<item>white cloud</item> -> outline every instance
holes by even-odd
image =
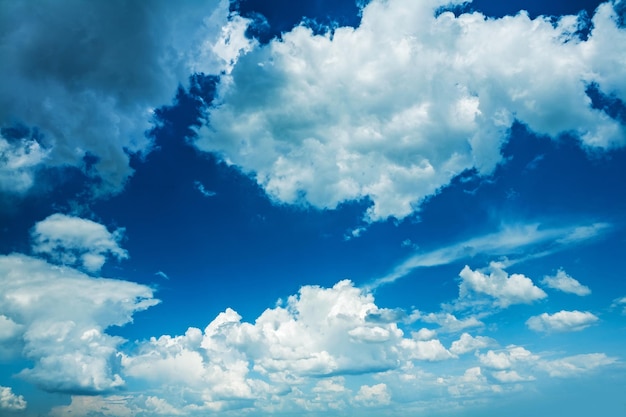
[[[459,275],[462,280],[459,286],[459,298],[462,300],[470,300],[477,294],[485,294],[495,298],[494,305],[505,308],[513,304],[528,304],[547,297],[545,292],[533,284],[532,280],[520,274],[513,274],[509,276],[498,263],[490,263],[490,274],[487,275],[477,270],[473,271],[466,265]]]
[[[500,382],[505,383],[510,383],[523,382],[535,380],[533,376],[524,377],[520,375],[515,371],[510,371],[503,370],[499,371],[495,371],[491,373],[493,377]]]
[[[17,181],[12,186],[14,191],[26,190],[31,183],[34,170],[43,163],[47,166],[82,166],[84,156],[88,153],[100,159],[94,166],[95,173],[102,181],[99,192],[118,191],[132,173],[127,152],[148,152],[151,144],[144,134],[150,128],[154,108],[170,103],[179,84],[186,84],[191,73],[200,72],[216,74],[231,67],[239,52],[250,47],[243,35],[248,21],[235,15],[229,22],[229,2],[225,0],[209,0],[202,3],[186,2],[175,5],[168,1],[127,3],[123,1],[91,2],[73,0],[61,3],[17,0],[0,4],[3,33],[0,43],[0,54],[3,58],[3,82],[0,88],[0,125],[7,126],[16,121],[38,130],[42,137],[39,144],[32,142],[22,144],[20,148],[7,149],[4,141],[0,142],[0,151],[15,164],[23,149],[30,148],[29,158],[20,158],[20,169],[12,173],[0,171],[0,186],[6,187],[9,176]]]
[[[594,353],[590,354],[580,354],[550,361],[542,361],[540,364],[540,368],[546,372],[552,377],[570,377],[594,370],[601,367],[611,365],[617,362],[616,358],[610,357],[603,353]]]
[[[626,315],[626,297],[622,297],[617,299],[612,303],[612,308],[619,307],[623,308],[622,313]]]
[[[387,387],[384,383],[380,383],[372,386],[365,385],[361,386],[355,398],[356,401],[367,406],[380,406],[389,404],[391,400],[391,397],[387,389]]]
[[[563,270],[560,268],[555,276],[545,276],[541,282],[544,286],[545,285],[550,288],[556,289],[564,292],[569,293],[575,294],[581,296],[585,296],[591,294],[591,290],[587,286],[580,284],[580,282],[570,276]]]
[[[0,192],[14,192],[19,193],[25,191],[31,187],[34,181],[34,171],[45,162],[48,152],[41,147],[35,140],[29,140],[23,139],[13,143],[8,142],[4,137],[0,136]]]
[[[194,184],[195,187],[203,196],[208,197],[212,197],[216,195],[216,192],[209,190],[206,189],[203,184],[199,181],[195,181]]]
[[[507,370],[518,364],[530,363],[531,364],[535,363],[540,360],[539,356],[534,354],[521,346],[510,345],[501,351],[496,351],[490,350],[485,354],[478,355],[481,364],[489,368],[499,370]]]
[[[14,394],[11,387],[0,386],[0,410],[16,411],[20,411],[26,409],[27,403],[24,399],[22,395],[18,395]]]
[[[604,92],[626,98],[618,51],[626,49],[626,37],[616,24],[610,3],[602,5],[594,18],[594,28],[586,42],[572,36],[578,24],[576,17],[564,17],[555,24],[542,17],[532,20],[525,13],[490,20],[478,13],[455,16],[451,13],[433,13],[445,1],[373,0],[364,8],[359,28],[338,28],[331,34],[317,35],[301,25],[265,46],[258,46],[237,62],[229,76],[224,76],[216,105],[210,111],[208,127],[201,129],[197,146],[203,150],[220,154],[224,160],[249,172],[273,199],[282,203],[308,204],[321,208],[333,208],[347,200],[370,199],[373,204],[365,214],[368,221],[405,217],[416,211],[420,203],[466,169],[476,168],[480,175],[489,175],[501,160],[500,148],[514,119],[526,124],[535,132],[553,137],[568,131],[578,135],[585,146],[608,148],[626,144],[625,127],[593,107],[585,91],[587,83],[596,82]]]
[[[463,333],[458,340],[453,342],[450,348],[450,352],[456,355],[461,355],[472,351],[476,351],[490,346],[495,344],[495,340],[488,337],[482,336],[478,336],[474,337],[467,333]]]
[[[22,371],[19,375],[31,381],[44,390],[55,392],[104,392],[121,387],[124,383],[117,364],[119,360],[117,348],[124,339],[106,334],[105,329],[111,326],[120,326],[132,321],[132,315],[157,303],[150,288],[135,283],[105,278],[92,278],[74,269],[51,265],[41,260],[23,255],[14,254],[0,257],[0,276],[5,277],[0,282],[0,310],[12,329],[10,337],[22,344],[22,355],[32,363],[32,367]]]
[[[438,361],[450,359],[455,356],[445,348],[439,340],[433,339],[424,341],[422,340],[403,339],[401,343],[402,347],[407,350],[410,359],[413,359],[429,361]]]
[[[419,320],[429,323],[435,323],[441,326],[441,331],[448,332],[458,332],[470,328],[485,326],[480,320],[473,316],[461,319],[459,319],[455,316],[453,314],[440,312],[442,313],[430,313],[426,315],[420,315]]]
[[[121,248],[119,244],[123,237],[124,229],[120,228],[112,233],[104,226],[91,220],[56,213],[37,223],[31,233],[33,241],[33,249],[35,253],[48,255],[53,261],[66,265],[73,265],[81,267],[90,272],[98,272],[105,262],[108,254],[120,260],[128,257],[127,251]]]
[[[602,223],[603,227],[589,226],[576,224],[563,227],[546,227],[539,224],[533,224],[511,225],[503,227],[499,231],[456,243],[427,252],[417,252],[398,265],[389,273],[373,281],[368,287],[375,288],[393,282],[409,274],[413,269],[448,264],[482,254],[487,254],[491,257],[507,257],[506,262],[501,263],[510,266],[521,261],[545,256],[565,249],[571,245],[580,244],[591,238],[596,237],[610,228],[610,224]],[[583,229],[587,230],[593,229],[593,233],[589,232],[581,233]]]
[[[589,312],[573,311],[567,311],[563,310],[553,314],[544,313],[540,315],[531,317],[526,321],[526,325],[532,330],[540,332],[569,332],[582,330],[594,324],[599,320],[597,316]]]

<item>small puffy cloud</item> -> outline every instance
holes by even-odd
[[[494,340],[488,337],[482,336],[478,336],[474,337],[467,333],[463,333],[458,340],[454,341],[451,345],[450,352],[456,355],[464,354],[472,351],[476,351],[490,346],[495,344]]]
[[[584,296],[591,294],[591,290],[587,286],[583,285],[578,281],[570,276],[563,270],[560,268],[555,276],[545,276],[540,283],[552,289],[556,289],[568,293]]]
[[[208,190],[205,187],[200,181],[194,181],[194,186],[203,196],[208,197],[212,197],[216,195],[216,192]]]
[[[401,219],[415,212],[423,200],[448,184],[458,173],[475,168],[480,175],[489,175],[502,160],[500,149],[516,119],[538,134],[556,137],[567,131],[577,135],[584,146],[606,149],[626,144],[626,128],[601,110],[592,107],[585,86],[595,82],[603,92],[623,100],[626,96],[623,80],[626,76],[616,51],[626,50],[626,38],[610,3],[602,4],[593,18],[593,28],[587,40],[581,40],[574,34],[580,22],[577,17],[567,16],[555,22],[541,16],[532,21],[526,13],[494,19],[479,14],[434,13],[448,1],[373,0],[363,8],[361,23],[358,28],[342,27],[321,36],[302,24],[264,46],[258,46],[237,61],[229,75],[223,78],[215,106],[210,109],[207,126],[199,131],[198,149],[219,154],[227,162],[254,176],[259,185],[278,203],[308,204],[320,208],[335,208],[344,201],[368,199],[373,203],[364,217],[371,222],[393,217]]]
[[[0,386],[0,410],[15,411],[20,411],[26,409],[27,403],[24,399],[22,395],[18,395],[14,394],[11,387]]]
[[[540,368],[546,372],[552,377],[569,377],[574,376],[594,370],[601,367],[611,365],[617,362],[617,358],[610,357],[603,353],[592,353],[590,354],[582,354],[549,361],[542,361],[540,364]]]
[[[187,2],[176,5],[165,0],[148,3],[119,1],[95,2],[73,0],[61,3],[17,0],[0,3],[0,25],[3,29],[0,45],[3,80],[0,90],[0,127],[8,127],[17,122],[40,131],[46,151],[33,141],[8,146],[4,140],[0,140],[0,161],[10,164],[0,163],[0,189],[25,190],[32,184],[33,171],[40,166],[68,166],[83,167],[83,157],[88,154],[97,157],[92,173],[99,178],[99,192],[119,191],[133,171],[129,164],[129,153],[150,151],[151,143],[145,134],[151,127],[154,108],[170,103],[179,85],[187,82],[189,76],[196,72],[216,74],[231,67],[239,54],[251,46],[244,34],[249,21],[238,16],[229,16],[229,2],[225,0],[209,0],[201,3]],[[12,172],[6,166],[16,166]]]
[[[355,397],[355,401],[366,406],[377,406],[388,405],[391,401],[391,396],[388,391],[387,387],[384,383],[380,383],[372,386],[365,385],[361,386],[356,396]]]
[[[547,294],[533,283],[531,279],[521,274],[511,274],[510,276],[496,263],[491,263],[490,267],[491,273],[488,275],[477,270],[473,271],[466,265],[459,275],[462,280],[459,286],[459,298],[462,300],[472,299],[476,295],[484,294],[493,297],[495,305],[505,308],[513,304],[528,304],[547,297]]]
[[[532,330],[540,332],[569,332],[582,330],[594,324],[599,320],[597,316],[589,312],[573,311],[567,311],[563,310],[553,314],[544,313],[540,315],[531,317],[526,321],[526,325]]]
[[[505,383],[510,383],[523,382],[535,380],[535,377],[531,376],[525,377],[519,375],[517,371],[510,371],[502,370],[500,371],[495,371],[491,373],[493,377],[500,382]]]
[[[538,361],[540,357],[520,346],[511,345],[506,347],[506,349],[499,351],[490,350],[485,354],[478,355],[480,363],[486,367],[498,370],[506,370],[511,368],[518,363],[533,363]]]
[[[88,393],[106,392],[124,386],[124,381],[119,370],[118,348],[124,339],[109,335],[104,331],[111,326],[121,326],[131,321],[134,313],[155,305],[158,301],[152,298],[152,290],[145,286],[126,281],[90,277],[72,268],[55,266],[41,260],[23,255],[14,254],[0,257],[0,309],[3,313],[2,326],[10,331],[8,337],[19,342],[22,348],[22,355],[32,363],[32,367],[22,370],[19,375],[47,391],[53,392]]]
[[[56,213],[37,223],[31,231],[34,252],[48,256],[53,261],[65,265],[75,265],[91,272],[98,272],[105,262],[107,254],[120,260],[128,257],[127,251],[118,246],[123,237],[124,229],[120,228],[113,232],[109,232],[105,226],[90,220]]]
[[[37,141],[23,139],[18,141],[10,142],[0,135],[0,192],[7,192],[18,193],[26,191],[33,185],[35,172],[46,160],[48,153]]]

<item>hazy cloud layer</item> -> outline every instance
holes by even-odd
[[[321,208],[333,208],[345,201],[369,198],[373,203],[365,217],[373,222],[393,216],[400,219],[413,213],[423,199],[433,194],[463,170],[474,168],[482,175],[489,175],[502,160],[500,149],[514,120],[527,124],[532,131],[555,138],[562,133],[574,133],[585,146],[604,149],[626,144],[625,126],[592,106],[586,90],[590,83],[596,83],[602,92],[626,99],[626,69],[619,60],[626,48],[626,33],[618,27],[611,3],[602,4],[593,18],[593,28],[587,40],[581,40],[576,33],[582,23],[576,16],[563,16],[555,24],[542,17],[532,20],[525,13],[492,20],[478,13],[455,16],[451,13],[434,14],[443,1],[373,0],[364,9],[359,28],[338,28],[331,34],[317,35],[302,25],[241,58],[229,76],[223,78],[218,99],[196,144],[200,149],[220,154],[223,159],[249,172],[276,202],[306,204]]]

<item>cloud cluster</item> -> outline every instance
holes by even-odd
[[[115,257],[119,260],[128,258],[128,252],[119,246],[123,237],[124,229],[120,228],[112,233],[103,225],[87,219],[56,213],[37,223],[30,232],[33,242],[33,250],[36,254],[45,255],[54,262],[64,265],[77,266],[91,272],[98,272],[104,264],[108,255]]]
[[[217,100],[196,144],[199,149],[220,154],[224,160],[252,174],[274,201],[333,208],[348,200],[371,199],[365,219],[375,221],[393,217],[400,219],[413,213],[422,200],[433,194],[464,170],[475,168],[480,175],[489,175],[501,160],[500,149],[514,120],[527,124],[535,133],[556,137],[563,133],[575,133],[585,146],[607,149],[626,144],[625,127],[592,105],[585,88],[595,82],[602,92],[626,100],[626,71],[619,61],[619,51],[626,50],[626,32],[617,26],[617,17],[610,3],[601,4],[593,18],[593,28],[587,40],[580,40],[575,33],[583,23],[575,16],[564,16],[555,23],[543,17],[531,20],[526,13],[494,19],[477,14],[434,13],[448,1],[373,0],[364,7],[359,28],[342,27],[321,36],[301,25],[265,46],[259,46],[238,61],[230,75],[223,78]]]
[[[32,367],[21,371],[20,376],[31,381],[43,389],[52,392],[75,392],[90,393],[105,392],[121,387],[125,382],[120,374],[118,347],[124,339],[108,335],[105,331],[110,326],[121,326],[131,321],[134,313],[155,305],[158,301],[152,298],[152,290],[142,285],[113,279],[93,278],[71,268],[54,266],[44,261],[24,255],[13,254],[0,256],[0,310],[4,329],[10,329],[8,334],[4,334],[3,346],[16,346],[25,358],[32,362]]]
[[[175,5],[168,1],[159,0],[148,3],[119,1],[95,2],[75,0],[63,2],[18,0],[0,3],[0,50],[3,81],[0,87],[0,127],[23,125],[39,131],[37,142],[28,138],[14,144],[8,144],[4,137],[0,142],[0,157],[15,167],[14,171],[0,170],[0,189],[19,192],[31,186],[33,171],[43,164],[50,166],[70,165],[81,167],[84,156],[88,154],[96,157],[95,174],[102,180],[100,191],[118,191],[131,173],[128,153],[148,151],[150,144],[144,133],[151,127],[152,109],[170,102],[179,84],[184,84],[192,73],[202,71],[216,74],[232,65],[240,49],[246,47],[244,32],[248,22],[236,16],[229,20],[228,0],[210,0],[202,3],[186,2]],[[16,182],[11,186],[7,185],[9,176]]]
[[[540,315],[531,317],[526,321],[526,325],[532,330],[540,332],[563,332],[580,331],[594,324],[599,320],[597,316],[589,312],[573,311],[568,311],[562,310],[553,314],[544,313]]]
[[[14,394],[11,388],[9,387],[0,386],[0,410],[17,411],[23,410],[27,407],[27,403],[24,399],[23,396]]]
[[[514,274],[508,275],[498,263],[491,263],[489,276],[479,270],[473,271],[466,265],[459,275],[462,280],[459,286],[459,296],[460,300],[468,300],[475,296],[475,294],[484,294],[493,298],[495,305],[504,308],[514,304],[528,304],[547,297],[547,294],[533,283],[531,279],[521,274]]]
[[[555,276],[545,276],[540,283],[550,288],[559,290],[563,292],[575,294],[581,296],[585,296],[591,294],[591,290],[587,286],[583,285],[575,279],[570,276],[563,270],[560,268]]]

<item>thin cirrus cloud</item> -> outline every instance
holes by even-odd
[[[593,106],[587,94],[588,85],[595,85],[605,94],[626,99],[626,73],[618,58],[626,52],[626,34],[618,26],[616,13],[609,2],[598,7],[588,39],[582,41],[576,33],[582,23],[577,16],[564,16],[554,23],[542,16],[532,20],[525,13],[494,19],[475,13],[456,16],[449,12],[434,13],[448,1],[373,1],[363,8],[361,24],[356,28],[342,27],[324,35],[315,35],[311,29],[301,25],[266,45],[251,49],[222,80],[214,106],[208,109],[208,125],[200,130],[196,145],[199,149],[221,155],[222,159],[249,172],[273,199],[281,203],[306,204],[321,208],[335,208],[344,201],[366,199],[372,201],[364,219],[374,222],[392,217],[401,219],[415,212],[424,198],[434,194],[459,173],[474,168],[481,175],[489,175],[502,160],[501,147],[514,120],[524,123],[535,133],[556,138],[564,132],[576,134],[584,147],[602,150],[625,146],[626,134],[623,124]]]

